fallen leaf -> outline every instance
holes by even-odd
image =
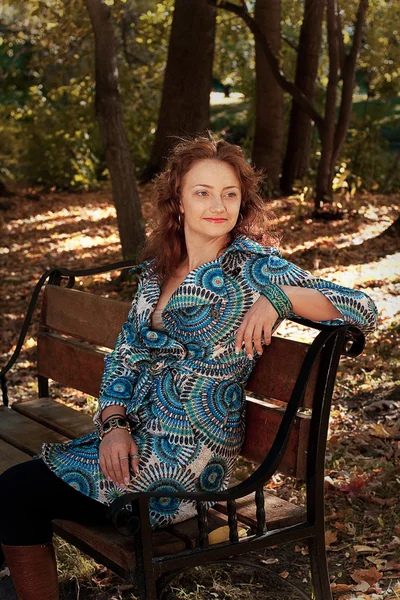
[[[364,594],[361,594],[361,595],[357,593],[356,594],[352,593],[351,594],[347,594],[338,598],[338,600],[372,600],[372,596]]]
[[[267,565],[279,563],[279,559],[275,558],[268,558],[266,559],[261,559],[260,562]]]
[[[338,532],[331,530],[327,530],[325,533],[325,542],[328,547],[337,541]]]
[[[289,572],[285,571],[282,571],[284,572],[279,573],[280,576],[285,579],[289,576]]]
[[[343,523],[339,521],[338,521],[334,523],[334,526],[342,532],[349,535],[355,535],[356,531],[356,526],[352,523]]]
[[[357,570],[351,573],[351,577],[356,583],[367,582],[370,586],[374,584],[382,578],[382,574],[374,567],[369,568],[371,569],[365,570]]]
[[[379,552],[379,549],[377,548],[372,547],[364,545],[354,545],[353,547],[356,552],[359,553],[363,553],[368,552],[366,553],[373,552],[371,553],[378,552]]]
[[[397,439],[400,435],[400,419],[394,425],[390,426],[385,426],[381,424],[373,424],[370,432],[373,436],[385,439]]]
[[[400,563],[394,560],[390,561],[380,570],[385,571],[400,571]]]

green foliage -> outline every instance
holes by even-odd
[[[0,17],[0,78],[2,82],[0,97],[0,175],[7,179],[23,179],[49,187],[64,189],[89,189],[108,176],[94,109],[94,42],[92,28],[83,0],[32,0],[28,3],[18,0],[4,0]],[[359,100],[369,98],[367,115],[356,105],[349,135],[338,164],[339,174],[344,162],[348,191],[360,187],[390,191],[399,187],[396,153],[389,150],[386,139],[392,140],[392,150],[400,141],[399,128],[393,117],[398,107],[386,103],[400,93],[400,46],[397,42],[400,18],[397,0],[370,0],[357,77]],[[128,136],[137,173],[141,172],[148,159],[157,125],[173,10],[175,0],[105,0],[112,9],[117,44],[121,94],[123,99]],[[231,141],[241,144],[250,158],[254,134],[255,45],[253,36],[242,20],[228,11],[218,9],[213,76],[224,83],[231,81],[233,91],[244,93],[245,101],[237,105],[225,105],[211,108],[211,127]],[[282,41],[279,59],[286,76],[294,80],[303,5],[295,0],[282,2]],[[317,107],[322,113],[328,72],[326,31],[324,29],[317,86]],[[358,0],[351,0],[340,5],[346,52],[350,47]],[[315,140],[311,168],[305,185],[310,189],[314,188],[319,142]],[[291,97],[284,94],[286,131],[291,105]],[[373,105],[380,98],[390,108],[386,113]],[[248,2],[249,11],[254,11],[254,2]],[[343,171],[338,179],[342,187]]]
[[[24,171],[29,180],[49,188],[87,190],[97,182],[99,161],[96,155],[100,150],[99,140],[88,113],[92,113],[93,89],[89,78],[82,81],[71,80],[68,85],[56,87],[45,96],[42,86],[32,86],[29,91],[29,98],[23,108],[16,109],[11,115],[17,121],[21,121],[25,138],[25,151],[22,159]]]
[[[3,32],[3,46],[7,47],[10,60],[3,74],[6,83],[3,101],[1,131],[7,141],[8,169],[14,178],[27,180],[49,188],[85,190],[97,183],[103,169],[99,163],[101,148],[94,119],[93,101],[94,85],[90,71],[93,60],[91,43],[87,38],[89,23],[82,11],[81,3],[74,1],[69,5],[73,12],[69,20],[63,3],[56,0],[37,0],[28,4],[17,3],[17,10],[11,5],[6,5],[1,22]]]
[[[144,0],[133,2],[128,1],[115,12],[116,34],[120,51],[119,60],[121,90],[125,109],[125,121],[127,126],[128,136],[137,173],[141,172],[146,165],[154,138],[157,125],[168,46],[174,4],[173,0],[167,0],[163,3]]]
[[[217,12],[217,21],[215,47],[214,53],[213,76],[223,83],[230,81],[232,85],[232,90],[243,93],[248,99],[253,95],[254,91],[255,49],[254,39],[250,31],[244,22],[237,16],[227,11],[222,10]]]

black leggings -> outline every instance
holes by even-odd
[[[45,464],[42,459],[35,459],[11,467],[0,475],[0,542],[7,545],[33,545],[46,543],[51,540],[53,532],[51,521],[55,519],[64,519],[89,524],[98,524],[106,522],[107,505],[90,498],[69,485],[52,472]]]

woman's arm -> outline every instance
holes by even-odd
[[[281,257],[277,251],[269,256],[255,259],[260,263],[257,267],[257,273],[262,273],[262,278],[259,278],[259,291],[267,297],[275,286],[279,286],[293,306],[284,316],[294,317],[299,316],[318,322],[333,325],[346,323],[356,325],[365,333],[371,332],[376,328],[378,317],[378,311],[372,299],[366,294],[360,290],[356,290],[339,285],[325,279],[317,277]],[[329,313],[329,317],[325,312],[320,313],[321,308],[325,311],[325,306]],[[328,304],[321,299],[321,295],[330,303]],[[330,304],[336,311],[331,312]]]
[[[262,337],[267,345],[271,342],[271,334],[286,317],[301,317],[328,325],[350,324],[357,325],[365,334],[376,329],[378,315],[377,308],[369,296],[358,290],[353,290],[313,276],[308,272],[281,258],[279,251],[275,250],[270,255],[251,258],[246,266],[249,283],[261,296],[247,312],[237,332],[235,342],[235,352],[241,352],[243,343],[249,359],[253,359],[253,343],[257,353],[262,354]]]
[[[291,303],[293,312],[299,316],[310,320],[321,321],[332,320],[342,318],[342,314],[319,290],[283,285],[279,286],[289,299]]]
[[[108,416],[116,414],[124,416],[126,415],[126,409],[123,407],[119,405],[110,405],[103,409],[101,413],[101,420],[104,421]]]
[[[107,415],[119,413],[125,414],[129,402],[133,394],[134,386],[138,373],[126,365],[124,358],[129,340],[132,336],[132,323],[129,318],[124,324],[117,338],[114,349],[105,358],[105,366],[102,377],[97,410],[93,418],[96,427],[100,430],[100,424]]]
[[[100,430],[100,425],[104,418],[112,414],[126,414],[129,405],[134,392],[134,387],[138,377],[138,371],[134,367],[134,360],[132,360],[132,356],[135,345],[136,334],[134,330],[131,312],[130,312],[127,320],[123,325],[116,341],[114,349],[105,358],[105,366],[102,377],[97,410],[93,418],[93,420],[98,430]]]

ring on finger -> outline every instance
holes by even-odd
[[[125,457],[120,457],[119,459],[120,461],[124,459],[128,459],[129,461],[129,456],[123,456]]]
[[[134,453],[136,454],[132,454],[131,453],[130,458],[138,459],[140,458],[140,454]]]

